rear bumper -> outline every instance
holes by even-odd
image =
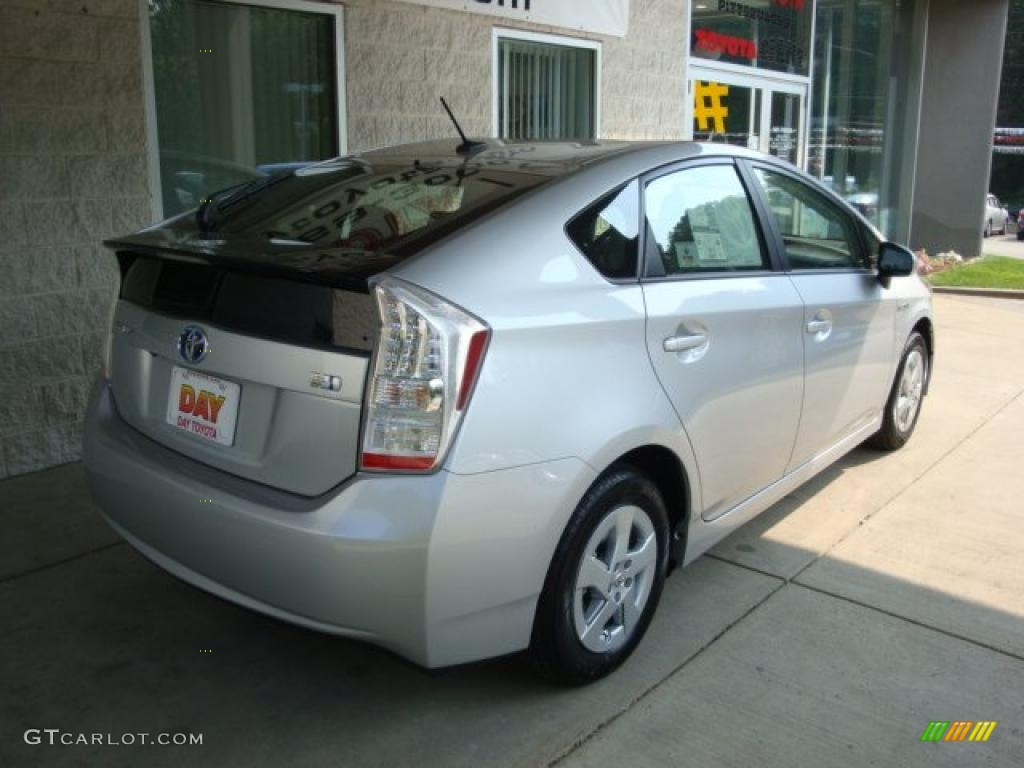
[[[528,645],[534,609],[555,546],[574,505],[595,477],[591,469],[574,458],[472,475],[458,475],[445,471],[423,476],[357,475],[325,495],[311,499],[268,488],[195,462],[142,436],[119,418],[109,389],[103,381],[94,388],[85,428],[84,457],[97,505],[114,528],[141,553],[177,577],[224,598],[275,617],[315,629],[370,641],[426,666],[444,666],[520,650]]]

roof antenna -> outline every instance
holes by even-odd
[[[458,154],[472,154],[486,148],[486,142],[474,141],[467,138],[444,98],[440,96],[440,100],[444,108],[462,140],[462,143],[458,146],[456,150]]]

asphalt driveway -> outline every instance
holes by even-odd
[[[1024,762],[1024,473],[1020,464],[1024,418],[1024,313],[1013,302],[937,296],[938,366],[917,433],[906,449],[890,456],[859,449],[669,580],[653,629],[632,659],[612,677],[585,689],[561,690],[535,681],[519,657],[430,673],[379,650],[294,628],[229,605],[176,581],[133,552],[105,528],[91,507],[78,464],[0,483],[0,765],[335,766],[716,766],[1021,766]],[[71,734],[202,734],[202,746],[25,744],[24,731],[48,728]],[[986,743],[920,743],[930,720],[998,721]]]
[[[1024,241],[1018,240],[1015,227],[1011,225],[1009,234],[1003,235],[996,235],[982,241],[982,253],[1024,259]]]

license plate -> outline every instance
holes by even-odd
[[[205,440],[228,446],[233,444],[240,393],[240,388],[238,384],[191,370],[175,366],[172,372],[166,415],[167,423]]]

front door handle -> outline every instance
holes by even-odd
[[[807,321],[806,326],[807,333],[813,335],[817,341],[824,341],[830,336],[833,328],[833,319],[831,311],[824,308],[819,308],[814,314],[811,319]]]
[[[707,334],[699,332],[697,333],[672,336],[664,339],[663,343],[663,347],[666,352],[675,353],[695,349],[704,345],[707,343]]]

